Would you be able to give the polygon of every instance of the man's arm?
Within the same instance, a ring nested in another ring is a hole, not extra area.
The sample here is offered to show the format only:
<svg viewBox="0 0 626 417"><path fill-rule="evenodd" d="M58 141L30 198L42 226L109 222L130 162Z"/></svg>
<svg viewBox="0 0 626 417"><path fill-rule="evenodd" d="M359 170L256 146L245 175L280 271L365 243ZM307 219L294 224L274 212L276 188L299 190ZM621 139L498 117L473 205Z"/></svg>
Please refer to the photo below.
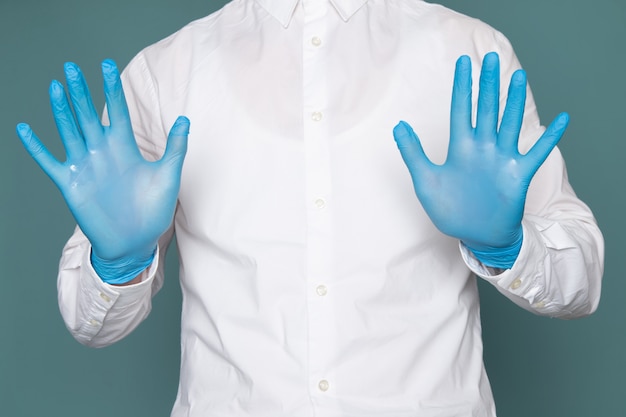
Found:
<svg viewBox="0 0 626 417"><path fill-rule="evenodd" d="M171 129L162 158L157 161L147 161L140 151L133 130L119 73L113 61L104 61L102 66L109 124L103 125L96 113L85 81L79 68L71 63L65 65L66 78L71 105L60 82L54 81L49 89L54 118L67 154L66 162L57 161L26 124L18 125L17 132L26 149L59 189L78 224L79 229L66 246L60 268L59 285L59 298L66 323L81 342L101 346L104 342L92 343L92 339L100 332L103 323L108 323L114 339L122 337L135 327L149 311L152 280L159 262L154 260L159 239L164 236L166 241L172 236L165 233L171 225L176 205L182 167L186 150L189 121L181 116ZM136 282L122 289L114 287Z"/></svg>
<svg viewBox="0 0 626 417"><path fill-rule="evenodd" d="M523 124L527 90L525 73L519 70L512 73L504 111L499 124L500 82L499 60L497 54L487 54L483 60L475 126L472 121L472 97L470 57L461 57L457 63L452 101L449 150L445 164L434 165L424 153L419 139L408 124L402 122L393 130L398 146L411 174L416 194L431 219L440 231L459 240L467 264L520 306L540 314L563 317L575 317L591 313L597 307L602 270L603 246L602 237L588 208L576 198L568 183L560 154L554 150L568 123L567 114L559 115L523 155L518 143ZM535 191L529 207L525 207L531 181L535 183ZM550 154L552 159L537 179L532 179Z"/></svg>

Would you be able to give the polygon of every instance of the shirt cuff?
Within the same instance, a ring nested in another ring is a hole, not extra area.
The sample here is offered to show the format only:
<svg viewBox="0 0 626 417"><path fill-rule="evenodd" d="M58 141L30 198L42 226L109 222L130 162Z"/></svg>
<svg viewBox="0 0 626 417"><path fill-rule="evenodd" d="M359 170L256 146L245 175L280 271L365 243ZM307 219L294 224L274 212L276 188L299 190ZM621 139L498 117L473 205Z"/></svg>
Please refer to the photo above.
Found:
<svg viewBox="0 0 626 417"><path fill-rule="evenodd" d="M121 310L128 308L144 300L151 295L151 287L158 268L159 248L157 248L154 259L150 266L140 274L141 278L140 283L124 286L116 286L108 284L102 281L93 268L90 261L91 246L89 250L85 251L83 256L80 281L81 301L81 306L84 310L80 314L83 320L80 332L82 338L89 340L99 333L108 314L112 309Z"/></svg>
<svg viewBox="0 0 626 417"><path fill-rule="evenodd" d="M540 232L530 223L523 219L522 223L523 233L523 242L518 257L511 268L503 270L489 267L481 263L466 246L459 242L461 254L467 266L477 275L498 288L500 292L510 294L526 300L533 309L540 311L546 307L548 303L546 299L545 282L542 278L545 272L545 263L549 254Z"/></svg>

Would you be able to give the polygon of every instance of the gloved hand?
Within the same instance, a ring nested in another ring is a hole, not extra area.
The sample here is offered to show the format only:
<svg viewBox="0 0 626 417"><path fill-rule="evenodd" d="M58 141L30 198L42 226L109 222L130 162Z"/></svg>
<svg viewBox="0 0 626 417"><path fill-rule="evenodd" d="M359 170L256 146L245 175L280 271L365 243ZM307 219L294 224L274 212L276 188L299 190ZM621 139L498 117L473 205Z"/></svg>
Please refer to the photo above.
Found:
<svg viewBox="0 0 626 417"><path fill-rule="evenodd" d="M78 224L92 245L91 261L99 276L107 283L120 284L130 281L152 262L158 239L171 224L176 205L183 162L186 151L189 122L185 117L179 117L171 129L164 155L160 161L148 162L142 157L135 140L118 70L113 61L107 60L102 63L105 94L110 125L103 127L93 105L87 85L79 68L70 62L65 65L65 74L72 107L68 101L63 86L56 80L50 85L50 100L55 121L67 154L67 160L62 163L56 160L27 125L22 123L17 126L17 133L26 149L59 189Z"/></svg>
<svg viewBox="0 0 626 417"><path fill-rule="evenodd" d="M526 94L526 76L523 70L516 71L511 77L506 107L498 130L499 101L499 59L497 53L489 53L484 57L480 79L476 127L472 126L471 60L466 56L460 57L456 65L451 108L450 139L447 159L443 165L434 165L425 154L418 137L407 123L401 121L394 129L394 136L405 163L409 169L417 196L435 226L444 234L460 239L485 266L506 269L512 267L519 253L523 239L521 223L528 186L533 176L562 136L568 124L569 116L563 113L554 120L532 148L524 156L518 152L518 141L522 123Z"/></svg>

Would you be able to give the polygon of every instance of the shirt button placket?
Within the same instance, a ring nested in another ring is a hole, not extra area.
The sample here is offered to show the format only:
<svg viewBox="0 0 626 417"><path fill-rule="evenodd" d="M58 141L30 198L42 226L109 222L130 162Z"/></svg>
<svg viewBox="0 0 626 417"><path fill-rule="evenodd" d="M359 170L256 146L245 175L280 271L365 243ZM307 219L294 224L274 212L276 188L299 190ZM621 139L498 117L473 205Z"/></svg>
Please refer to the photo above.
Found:
<svg viewBox="0 0 626 417"><path fill-rule="evenodd" d="M313 402L314 406L323 401L324 395L330 389L332 382L328 376L332 374L331 363L333 340L332 311L328 296L328 288L322 282L332 276L331 271L331 253L332 243L329 239L333 235L331 225L333 203L331 197L329 119L327 98L326 35L327 26L331 20L328 2L303 0L304 17L303 58L302 80L303 84L303 106L304 140L307 211L307 226L306 269L308 296L308 374L312 397L319 397Z"/></svg>

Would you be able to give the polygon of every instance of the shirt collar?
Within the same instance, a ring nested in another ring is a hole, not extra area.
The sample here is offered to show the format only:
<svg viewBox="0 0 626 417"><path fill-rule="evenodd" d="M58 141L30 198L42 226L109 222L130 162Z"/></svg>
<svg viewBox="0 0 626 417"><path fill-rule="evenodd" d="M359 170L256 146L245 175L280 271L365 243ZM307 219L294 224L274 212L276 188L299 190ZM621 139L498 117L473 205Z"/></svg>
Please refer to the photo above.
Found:
<svg viewBox="0 0 626 417"><path fill-rule="evenodd" d="M257 0L258 3L270 14L278 20L286 28L289 24L297 5L300 0ZM358 9L362 7L368 0L329 0L344 21L348 21Z"/></svg>

